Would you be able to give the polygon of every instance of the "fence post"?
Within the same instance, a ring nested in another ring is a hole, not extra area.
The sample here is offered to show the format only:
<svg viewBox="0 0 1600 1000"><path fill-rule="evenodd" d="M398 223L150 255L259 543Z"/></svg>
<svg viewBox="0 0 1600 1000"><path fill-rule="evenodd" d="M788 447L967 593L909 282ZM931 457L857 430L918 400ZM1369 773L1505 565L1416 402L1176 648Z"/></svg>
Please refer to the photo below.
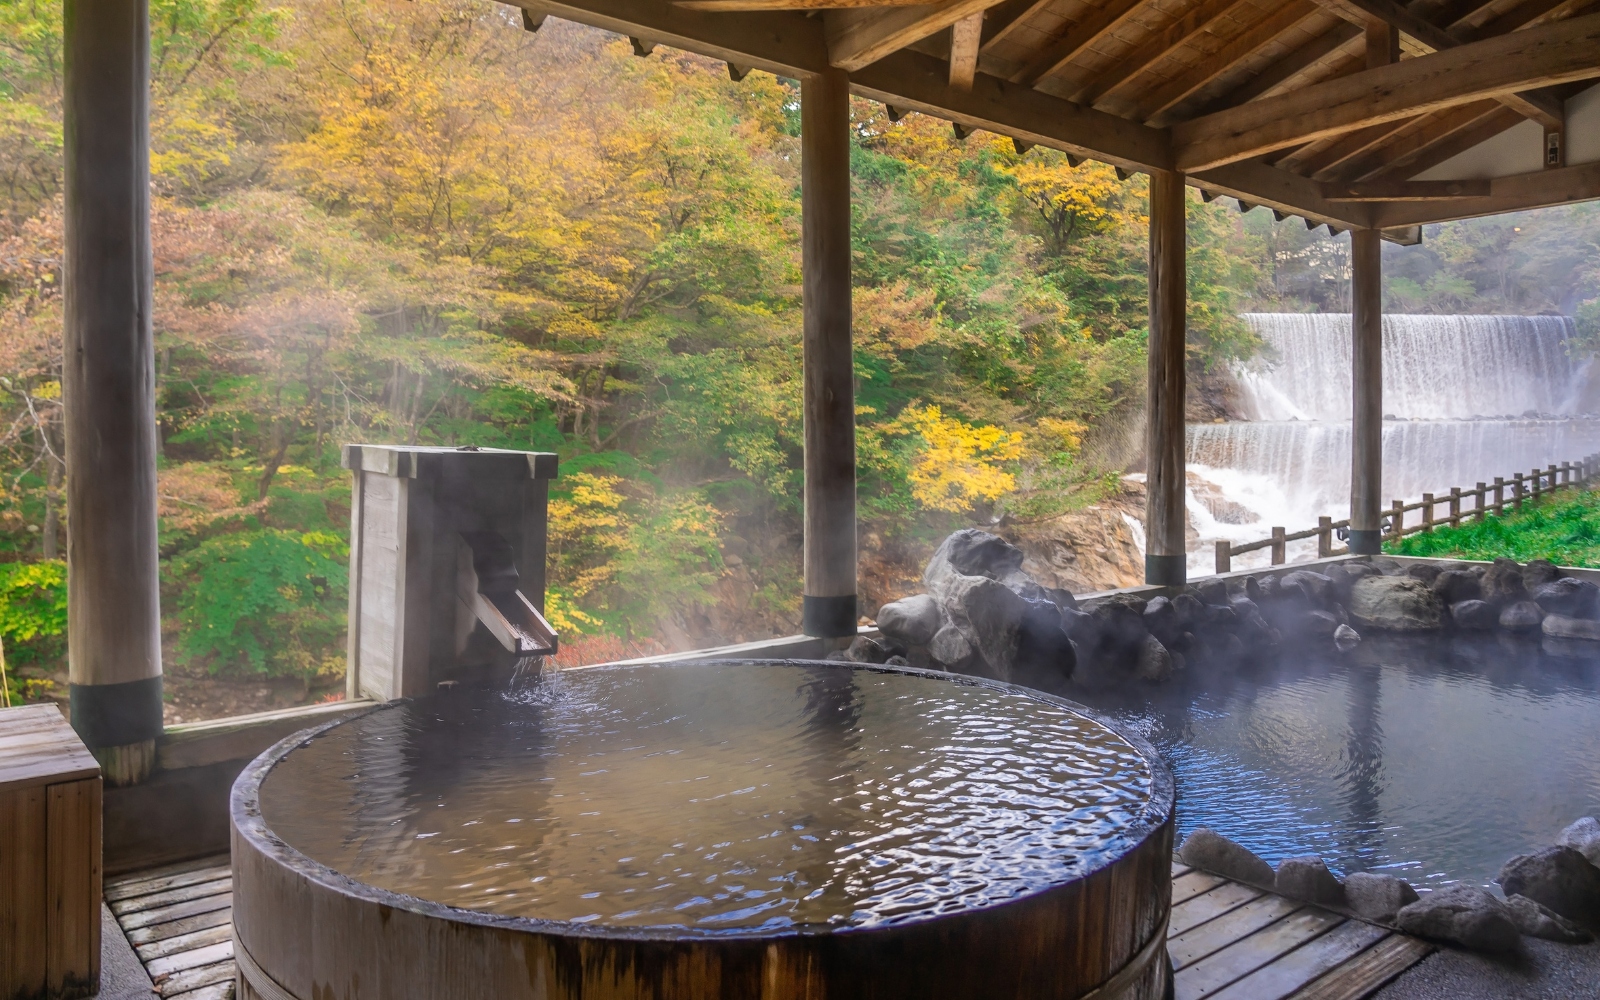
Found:
<svg viewBox="0 0 1600 1000"><path fill-rule="evenodd" d="M1432 532L1434 525L1434 513L1435 499L1433 493L1424 493L1422 499L1422 515L1423 531L1427 533Z"/></svg>
<svg viewBox="0 0 1600 1000"><path fill-rule="evenodd" d="M1475 492L1476 500L1474 512L1474 519L1481 522L1484 519L1488 488L1484 482L1476 482Z"/></svg>
<svg viewBox="0 0 1600 1000"><path fill-rule="evenodd" d="M1271 560L1273 565L1283 565L1286 561L1286 543L1285 539L1286 529L1281 526L1273 526L1272 531Z"/></svg>
<svg viewBox="0 0 1600 1000"><path fill-rule="evenodd" d="M1331 558L1333 545L1332 516L1321 516L1318 520L1318 558Z"/></svg>
<svg viewBox="0 0 1600 1000"><path fill-rule="evenodd" d="M1461 502L1462 492L1459 487L1452 487L1449 504L1450 514L1449 522L1451 527L1459 527L1461 520Z"/></svg>
<svg viewBox="0 0 1600 1000"><path fill-rule="evenodd" d="M1541 496L1542 476L1541 470L1536 468L1531 471L1530 477L1531 485L1531 502L1537 503Z"/></svg>
<svg viewBox="0 0 1600 1000"><path fill-rule="evenodd" d="M1391 505L1392 539L1397 542L1403 537L1404 503L1400 500L1393 500Z"/></svg>
<svg viewBox="0 0 1600 1000"><path fill-rule="evenodd" d="M1557 466L1551 463L1547 468L1547 483L1546 485L1547 491L1552 493L1556 491L1557 483Z"/></svg>
<svg viewBox="0 0 1600 1000"><path fill-rule="evenodd" d="M1231 543L1227 540L1217 540L1215 544L1215 572L1220 575L1231 572Z"/></svg>
<svg viewBox="0 0 1600 1000"><path fill-rule="evenodd" d="M1504 477L1495 477L1494 484L1494 502L1493 506L1494 512L1497 516L1502 515L1504 511L1505 498L1504 494L1505 482Z"/></svg>
<svg viewBox="0 0 1600 1000"><path fill-rule="evenodd" d="M1524 497L1524 474L1519 472L1513 476L1512 487L1512 501L1513 509L1520 510L1522 506Z"/></svg>

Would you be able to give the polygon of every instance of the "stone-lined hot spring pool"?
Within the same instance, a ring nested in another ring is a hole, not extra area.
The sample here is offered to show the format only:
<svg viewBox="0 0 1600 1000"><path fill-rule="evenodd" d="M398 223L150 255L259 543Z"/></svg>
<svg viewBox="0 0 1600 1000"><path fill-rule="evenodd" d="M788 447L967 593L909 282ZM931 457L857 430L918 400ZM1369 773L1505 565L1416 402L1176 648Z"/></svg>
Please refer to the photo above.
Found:
<svg viewBox="0 0 1600 1000"><path fill-rule="evenodd" d="M1239 842L1273 864L1286 857L1317 854L1338 872L1372 871L1398 875L1422 889L1462 882L1489 887L1508 857L1548 845L1567 824L1600 808L1600 645L1499 636L1415 638L1373 634L1348 653L1290 648L1271 662L1247 664L1232 670L1190 668L1163 685L1094 694L1070 690L1061 693L1088 704L1153 743L1177 774L1179 838L1204 825Z"/></svg>

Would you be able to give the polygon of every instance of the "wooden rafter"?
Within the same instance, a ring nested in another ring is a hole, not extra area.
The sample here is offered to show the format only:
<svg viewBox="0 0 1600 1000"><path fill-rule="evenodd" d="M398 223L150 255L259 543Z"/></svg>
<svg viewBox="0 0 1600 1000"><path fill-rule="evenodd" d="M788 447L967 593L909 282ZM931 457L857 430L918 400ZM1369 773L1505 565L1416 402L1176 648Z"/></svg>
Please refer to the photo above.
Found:
<svg viewBox="0 0 1600 1000"><path fill-rule="evenodd" d="M1298 91L1233 108L1173 126L1173 138L1180 149L1176 160L1181 170L1198 170L1266 153L1326 136L1508 93L1600 76L1600 15L1589 15L1501 36L1318 84Z"/></svg>
<svg viewBox="0 0 1600 1000"><path fill-rule="evenodd" d="M973 14L980 14L996 0L943 0L939 3L879 11L834 11L824 15L830 58L833 66L850 71L855 71L954 24Z"/></svg>
<svg viewBox="0 0 1600 1000"><path fill-rule="evenodd" d="M1225 94L1221 95L1200 110L1198 114L1208 114L1252 101L1260 97L1270 96L1273 90L1288 81L1329 62L1347 59L1354 55L1352 48L1362 37L1362 29L1348 23L1341 23L1279 59L1251 78Z"/></svg>
<svg viewBox="0 0 1600 1000"><path fill-rule="evenodd" d="M863 8L879 8L923 5L927 0L672 0L674 5L686 9L717 12L782 11Z"/></svg>
<svg viewBox="0 0 1600 1000"><path fill-rule="evenodd" d="M1004 0L986 12L980 51L986 51L1006 38L1016 29L1050 4L1054 0Z"/></svg>
<svg viewBox="0 0 1600 1000"><path fill-rule="evenodd" d="M1406 202L1459 200L1463 198L1486 197L1491 196L1491 182L1487 180L1453 180L1449 181L1398 181L1352 184L1348 185L1324 183L1318 185L1323 197L1331 202Z"/></svg>
<svg viewBox="0 0 1600 1000"><path fill-rule="evenodd" d="M1178 74L1148 94L1140 95L1134 118L1161 125L1160 116L1224 75L1240 62L1249 58L1283 34L1309 18L1317 16L1318 8L1307 0L1288 0L1272 14L1232 39L1184 73Z"/></svg>
<svg viewBox="0 0 1600 1000"><path fill-rule="evenodd" d="M1078 90L1071 98L1078 103L1093 105L1124 87L1141 74L1179 49L1194 35L1220 19L1251 5L1252 0L1202 0L1198 4L1163 28L1152 33L1146 40Z"/></svg>
<svg viewBox="0 0 1600 1000"><path fill-rule="evenodd" d="M1457 199L1435 203L1395 202L1377 207L1376 224L1386 227L1416 225L1540 208L1600 198L1600 161L1578 166L1543 170L1531 173L1491 179L1488 197Z"/></svg>
<svg viewBox="0 0 1600 1000"><path fill-rule="evenodd" d="M1382 179L1405 179L1430 169L1524 121L1519 114L1494 102L1480 102L1436 114L1429 125L1385 148L1382 154L1353 161L1345 166L1339 179L1350 181L1368 181Z"/></svg>
<svg viewBox="0 0 1600 1000"><path fill-rule="evenodd" d="M1143 0L1108 0L1103 4L1090 8L1082 19L1067 26L1065 33L1037 53L1011 76L1013 82L1031 86L1062 68L1080 53L1120 26L1142 7Z"/></svg>
<svg viewBox="0 0 1600 1000"><path fill-rule="evenodd" d="M970 91L976 73L984 15L982 10L966 17L952 25L949 64L949 81L952 88Z"/></svg>

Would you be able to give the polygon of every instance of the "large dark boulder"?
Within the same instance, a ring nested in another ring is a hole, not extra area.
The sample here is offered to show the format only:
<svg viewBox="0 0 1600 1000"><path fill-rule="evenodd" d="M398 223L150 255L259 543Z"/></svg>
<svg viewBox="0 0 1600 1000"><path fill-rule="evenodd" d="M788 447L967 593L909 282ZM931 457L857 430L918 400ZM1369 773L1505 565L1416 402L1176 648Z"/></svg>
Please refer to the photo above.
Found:
<svg viewBox="0 0 1600 1000"><path fill-rule="evenodd" d="M1499 611L1494 605L1482 600L1473 599L1459 602L1450 606L1451 618L1456 627L1466 630L1492 630L1498 626L1499 618Z"/></svg>
<svg viewBox="0 0 1600 1000"><path fill-rule="evenodd" d="M1301 570L1286 574L1281 580L1282 586L1298 586L1313 608L1325 610L1334 603L1340 603L1338 594L1331 577L1314 571Z"/></svg>
<svg viewBox="0 0 1600 1000"><path fill-rule="evenodd" d="M1073 645L1063 627L1062 611L1053 603L1046 601L1025 601L1026 609L1019 627L1016 646L1015 666L1022 671L1065 679L1071 677L1076 667L1076 655Z"/></svg>
<svg viewBox="0 0 1600 1000"><path fill-rule="evenodd" d="M1501 628L1511 632L1526 633L1538 630L1544 618L1544 611L1533 601L1524 600L1512 603L1504 607L1499 616L1499 624Z"/></svg>
<svg viewBox="0 0 1600 1000"><path fill-rule="evenodd" d="M1345 877L1344 888L1348 907L1359 916L1369 920L1389 922L1393 920L1400 909L1419 899L1417 892L1409 883L1394 876L1374 873L1355 873Z"/></svg>
<svg viewBox="0 0 1600 1000"><path fill-rule="evenodd" d="M1434 579L1431 585L1434 592L1439 595L1446 605L1454 605L1463 601L1480 599L1481 595L1481 575L1462 570L1451 570L1442 571Z"/></svg>
<svg viewBox="0 0 1600 1000"><path fill-rule="evenodd" d="M1582 853L1591 864L1600 865L1600 821L1593 817L1583 817L1564 829L1557 839L1557 845L1569 847Z"/></svg>
<svg viewBox="0 0 1600 1000"><path fill-rule="evenodd" d="M1412 563L1405 566L1405 575L1431 585L1443 570L1440 565L1429 563Z"/></svg>
<svg viewBox="0 0 1600 1000"><path fill-rule="evenodd" d="M1526 599L1526 589L1523 582L1522 569L1514 560L1502 557L1497 559L1485 572L1480 582L1481 598L1500 607Z"/></svg>
<svg viewBox="0 0 1600 1000"><path fill-rule="evenodd" d="M1434 630L1441 627L1443 606L1436 594L1422 581L1405 576L1363 578L1354 585L1348 610L1357 623L1381 630L1400 632L1413 632Z"/></svg>
<svg viewBox="0 0 1600 1000"><path fill-rule="evenodd" d="M1536 592L1539 588L1555 581L1561 577L1560 571L1551 561L1543 559L1530 560L1522 569L1522 573L1524 588L1530 593Z"/></svg>
<svg viewBox="0 0 1600 1000"><path fill-rule="evenodd" d="M941 625L941 617L937 602L929 594L919 594L896 601L887 603L879 609L876 621L881 632L907 645L920 646L928 644Z"/></svg>
<svg viewBox="0 0 1600 1000"><path fill-rule="evenodd" d="M1348 904L1345 888L1326 866L1321 857L1307 856L1287 859L1280 863L1275 874L1274 889L1278 895L1314 903L1343 907Z"/></svg>
<svg viewBox="0 0 1600 1000"><path fill-rule="evenodd" d="M1592 618L1572 618L1556 614L1547 614L1543 620L1541 630L1543 635L1562 640L1582 640L1590 642L1600 641L1600 621Z"/></svg>
<svg viewBox="0 0 1600 1000"><path fill-rule="evenodd" d="M1509 913L1523 935L1570 944L1586 943L1594 939L1593 935L1578 924L1563 917L1538 902L1521 895L1509 895L1505 901Z"/></svg>
<svg viewBox="0 0 1600 1000"><path fill-rule="evenodd" d="M1468 885L1458 885L1428 893L1398 911L1394 922L1402 931L1417 936L1493 953L1514 953L1522 950L1520 931L1505 903L1482 888Z"/></svg>
<svg viewBox="0 0 1600 1000"><path fill-rule="evenodd" d="M1579 850L1564 846L1552 846L1536 853L1514 857L1502 867L1498 881L1506 895L1522 895L1542 904L1561 916L1592 926L1600 926L1600 869L1591 864Z"/></svg>
<svg viewBox="0 0 1600 1000"><path fill-rule="evenodd" d="M1600 586L1586 580L1580 580L1570 577L1562 577L1532 590L1534 600L1547 614L1558 615L1570 618L1595 618L1597 609L1600 605Z"/></svg>

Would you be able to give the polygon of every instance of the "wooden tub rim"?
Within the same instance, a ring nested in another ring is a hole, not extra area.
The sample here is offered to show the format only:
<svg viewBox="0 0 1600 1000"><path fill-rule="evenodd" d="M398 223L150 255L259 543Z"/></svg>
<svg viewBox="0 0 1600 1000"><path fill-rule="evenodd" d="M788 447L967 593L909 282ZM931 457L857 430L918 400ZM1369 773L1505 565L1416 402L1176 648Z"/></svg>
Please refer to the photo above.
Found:
<svg viewBox="0 0 1600 1000"><path fill-rule="evenodd" d="M377 887L342 873L306 855L276 835L267 824L260 809L260 786L274 767L290 753L342 724L409 704L415 699L395 699L287 736L251 761L237 778L230 793L230 817L234 831L264 857L329 890L366 902L431 918L483 927L572 940L621 940L675 944L747 940L770 941L862 933L956 921L1065 890L1104 871L1129 854L1171 821L1175 805L1175 781L1170 768L1149 742L1088 707L1045 692L984 677L917 667L801 659L706 659L630 665L611 669L674 668L684 666L819 666L918 676L1025 697L1078 714L1107 729L1137 752L1150 770L1151 780L1147 803L1134 820L1108 836L1119 848L1111 859L1072 878L1012 897L948 913L868 926L802 925L778 929L746 928L709 931L691 927L628 927L499 914L464 908Z"/></svg>

